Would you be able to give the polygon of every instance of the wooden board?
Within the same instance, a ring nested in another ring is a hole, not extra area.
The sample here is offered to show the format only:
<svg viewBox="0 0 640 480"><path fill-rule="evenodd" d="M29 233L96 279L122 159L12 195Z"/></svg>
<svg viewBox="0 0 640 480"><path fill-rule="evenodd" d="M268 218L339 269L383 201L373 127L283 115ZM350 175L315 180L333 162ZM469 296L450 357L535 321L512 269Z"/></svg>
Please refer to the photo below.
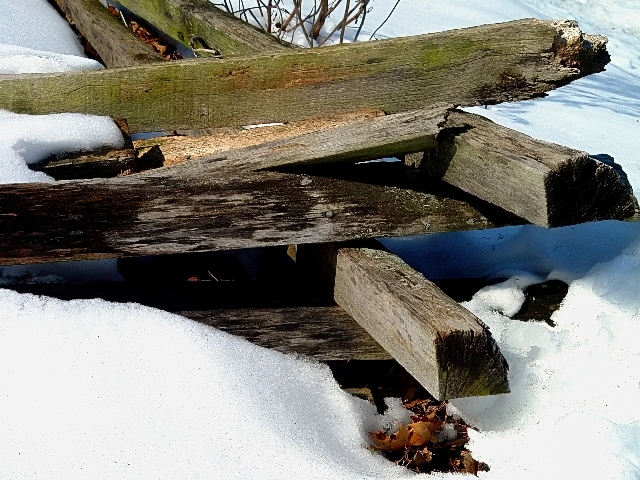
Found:
<svg viewBox="0 0 640 480"><path fill-rule="evenodd" d="M164 58L152 48L139 39L116 18L112 15L96 0L53 0L65 15L68 20L89 42L93 48L98 54L106 67L110 68L149 64L160 62L164 62Z"/></svg>
<svg viewBox="0 0 640 480"><path fill-rule="evenodd" d="M205 251L343 240L367 237L394 236L434 232L488 228L498 224L523 223L520 219L509 217L480 201L474 209L468 202L474 200L436 183L427 186L401 164L378 163L347 166L340 170L332 169L331 178L321 171L306 175L265 171L243 172L226 171L225 175L212 175L209 166L223 161L212 159L210 163L199 161L108 180L62 181L55 184L0 185L0 264L32 263L52 261Z"/></svg>
<svg viewBox="0 0 640 480"><path fill-rule="evenodd" d="M419 36L222 60L201 59L119 69L56 74L8 75L0 78L0 108L22 113L82 112L128 119L132 132L215 127L292 121L365 108L374 108L393 113L447 103L465 106L534 98L584 75L602 70L609 59L603 37L582 35L576 24L528 19Z"/></svg>
<svg viewBox="0 0 640 480"><path fill-rule="evenodd" d="M452 300L437 287L393 254L378 249L340 247L333 245L300 245L297 254L297 262L321 279L333 293L334 300L436 398L442 400L461 397L499 394L509 392L507 374L508 366L486 326L471 313Z"/></svg>
<svg viewBox="0 0 640 480"><path fill-rule="evenodd" d="M586 153L555 144L534 139L526 135L498 125L482 117L459 111L450 113L438 136L439 147L410 156L404 160L422 170L490 203L497 205L533 223L546 227L554 227L592 221L611 219L623 220L633 216L638 204L621 166L596 160Z"/></svg>

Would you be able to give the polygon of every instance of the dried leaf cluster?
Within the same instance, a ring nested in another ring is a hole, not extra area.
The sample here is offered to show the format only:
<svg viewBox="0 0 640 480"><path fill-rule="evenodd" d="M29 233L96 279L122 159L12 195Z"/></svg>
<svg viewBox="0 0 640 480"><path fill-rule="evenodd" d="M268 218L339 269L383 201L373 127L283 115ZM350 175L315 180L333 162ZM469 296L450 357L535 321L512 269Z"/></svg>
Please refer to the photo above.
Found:
<svg viewBox="0 0 640 480"><path fill-rule="evenodd" d="M378 431L370 433L373 449L381 452L390 459L419 473L429 473L434 471L476 474L480 471L488 471L488 466L473 459L471 453L464 448L469 439L467 435L467 427L463 422L446 415L446 403L429 400L416 400L404 406L417 414L410 417L412 422L406 425L398 423L398 429L394 433ZM439 441L439 435L446 423L453 424L457 435L455 439Z"/></svg>
<svg viewBox="0 0 640 480"><path fill-rule="evenodd" d="M146 26L123 11L118 9L109 4L108 8L109 12L117 18L144 42L150 46L167 60L176 60L184 58L175 50L175 48L164 41L157 35L156 35Z"/></svg>

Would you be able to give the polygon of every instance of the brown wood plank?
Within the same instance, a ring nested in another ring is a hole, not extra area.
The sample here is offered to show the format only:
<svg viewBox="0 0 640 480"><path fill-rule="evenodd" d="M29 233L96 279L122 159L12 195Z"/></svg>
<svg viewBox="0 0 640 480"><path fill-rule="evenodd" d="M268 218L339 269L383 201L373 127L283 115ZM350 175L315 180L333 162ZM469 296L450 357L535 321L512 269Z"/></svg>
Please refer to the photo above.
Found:
<svg viewBox="0 0 640 480"><path fill-rule="evenodd" d="M89 42L98 54L106 67L110 68L152 64L158 62L165 62L164 58L152 48L139 39L116 18L112 15L96 0L53 0L65 15L68 20Z"/></svg>
<svg viewBox="0 0 640 480"><path fill-rule="evenodd" d="M297 258L306 267L316 265L315 274L328 282L336 302L349 314L436 398L441 400L461 397L509 393L507 374L508 366L486 326L475 316L455 302L434 285L396 256L381 250L365 248L339 248L335 245L303 245L298 247Z"/></svg>
<svg viewBox="0 0 640 480"><path fill-rule="evenodd" d="M634 216L637 204L632 189L619 165L606 164L591 157L587 153L536 139L496 124L480 116L455 110L449 115L439 136L439 147L408 156L405 161L475 196L505 209L538 225L552 227L609 219L623 220Z"/></svg>
<svg viewBox="0 0 640 480"><path fill-rule="evenodd" d="M207 0L118 0L120 4L177 41L185 45L194 48L197 55L206 57L214 51L226 58L235 56L257 54L272 51L285 50L293 47L277 39L217 8Z"/></svg>
<svg viewBox="0 0 640 480"><path fill-rule="evenodd" d="M534 98L584 75L602 70L609 59L604 37L582 35L576 24L529 19L418 36L229 59L201 59L116 69L58 74L8 75L0 78L0 108L22 113L82 112L127 119L133 132L216 127L292 121L366 108L375 108L394 113L448 103L466 106Z"/></svg>

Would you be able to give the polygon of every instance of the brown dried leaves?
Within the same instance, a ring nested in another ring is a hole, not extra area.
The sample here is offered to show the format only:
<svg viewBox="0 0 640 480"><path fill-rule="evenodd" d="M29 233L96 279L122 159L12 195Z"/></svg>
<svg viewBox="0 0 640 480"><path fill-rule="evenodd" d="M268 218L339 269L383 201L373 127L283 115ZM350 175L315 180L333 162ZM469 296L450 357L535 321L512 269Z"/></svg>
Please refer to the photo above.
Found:
<svg viewBox="0 0 640 480"><path fill-rule="evenodd" d="M406 425L398 422L398 429L394 433L379 431L370 433L373 449L381 452L388 458L417 472L427 472L437 471L446 472L469 473L476 475L478 471L488 471L488 466L474 459L469 451L464 448L468 440L466 425L459 420L454 419L446 414L446 403L429 400L417 400L403 405L418 415L410 417L412 422ZM456 438L448 440L445 435L440 441L438 436L446 426L455 433Z"/></svg>

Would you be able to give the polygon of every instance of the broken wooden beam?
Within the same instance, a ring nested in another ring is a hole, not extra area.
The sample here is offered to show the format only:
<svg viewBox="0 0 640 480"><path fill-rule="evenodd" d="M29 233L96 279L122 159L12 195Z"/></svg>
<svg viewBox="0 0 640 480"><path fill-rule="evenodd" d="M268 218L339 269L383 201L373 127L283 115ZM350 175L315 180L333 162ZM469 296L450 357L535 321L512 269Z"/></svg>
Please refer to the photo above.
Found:
<svg viewBox="0 0 640 480"><path fill-rule="evenodd" d="M494 123L480 116L460 111L452 111L438 134L438 147L404 157L406 162L475 196L509 211L535 224L547 227L555 227L591 221L610 219L624 220L633 216L638 205L632 190L620 165L597 160L587 153L536 139Z"/></svg>
<svg viewBox="0 0 640 480"><path fill-rule="evenodd" d="M150 64L165 61L162 56L138 38L96 0L54 0L69 22L87 39L91 46L95 50L106 67L110 68Z"/></svg>
<svg viewBox="0 0 640 480"><path fill-rule="evenodd" d="M216 127L292 121L365 108L375 108L394 113L448 103L466 106L534 98L584 75L602 70L609 59L605 37L583 35L574 21L557 22L529 19L418 36L229 59L199 59L119 69L58 74L8 75L0 79L0 108L22 113L81 112L128 119L132 132Z"/></svg>
<svg viewBox="0 0 640 480"><path fill-rule="evenodd" d="M436 398L441 400L462 397L509 393L507 374L508 366L487 326L395 255L378 249L339 247L335 245L299 245L297 255L298 262L306 269L319 277L333 293L334 300Z"/></svg>
<svg viewBox="0 0 640 480"><path fill-rule="evenodd" d="M226 12L219 9L207 0L119 0L118 3L178 42L191 47L196 55L205 57L215 53L225 58L245 55L262 54L266 52L291 49L291 46Z"/></svg>

